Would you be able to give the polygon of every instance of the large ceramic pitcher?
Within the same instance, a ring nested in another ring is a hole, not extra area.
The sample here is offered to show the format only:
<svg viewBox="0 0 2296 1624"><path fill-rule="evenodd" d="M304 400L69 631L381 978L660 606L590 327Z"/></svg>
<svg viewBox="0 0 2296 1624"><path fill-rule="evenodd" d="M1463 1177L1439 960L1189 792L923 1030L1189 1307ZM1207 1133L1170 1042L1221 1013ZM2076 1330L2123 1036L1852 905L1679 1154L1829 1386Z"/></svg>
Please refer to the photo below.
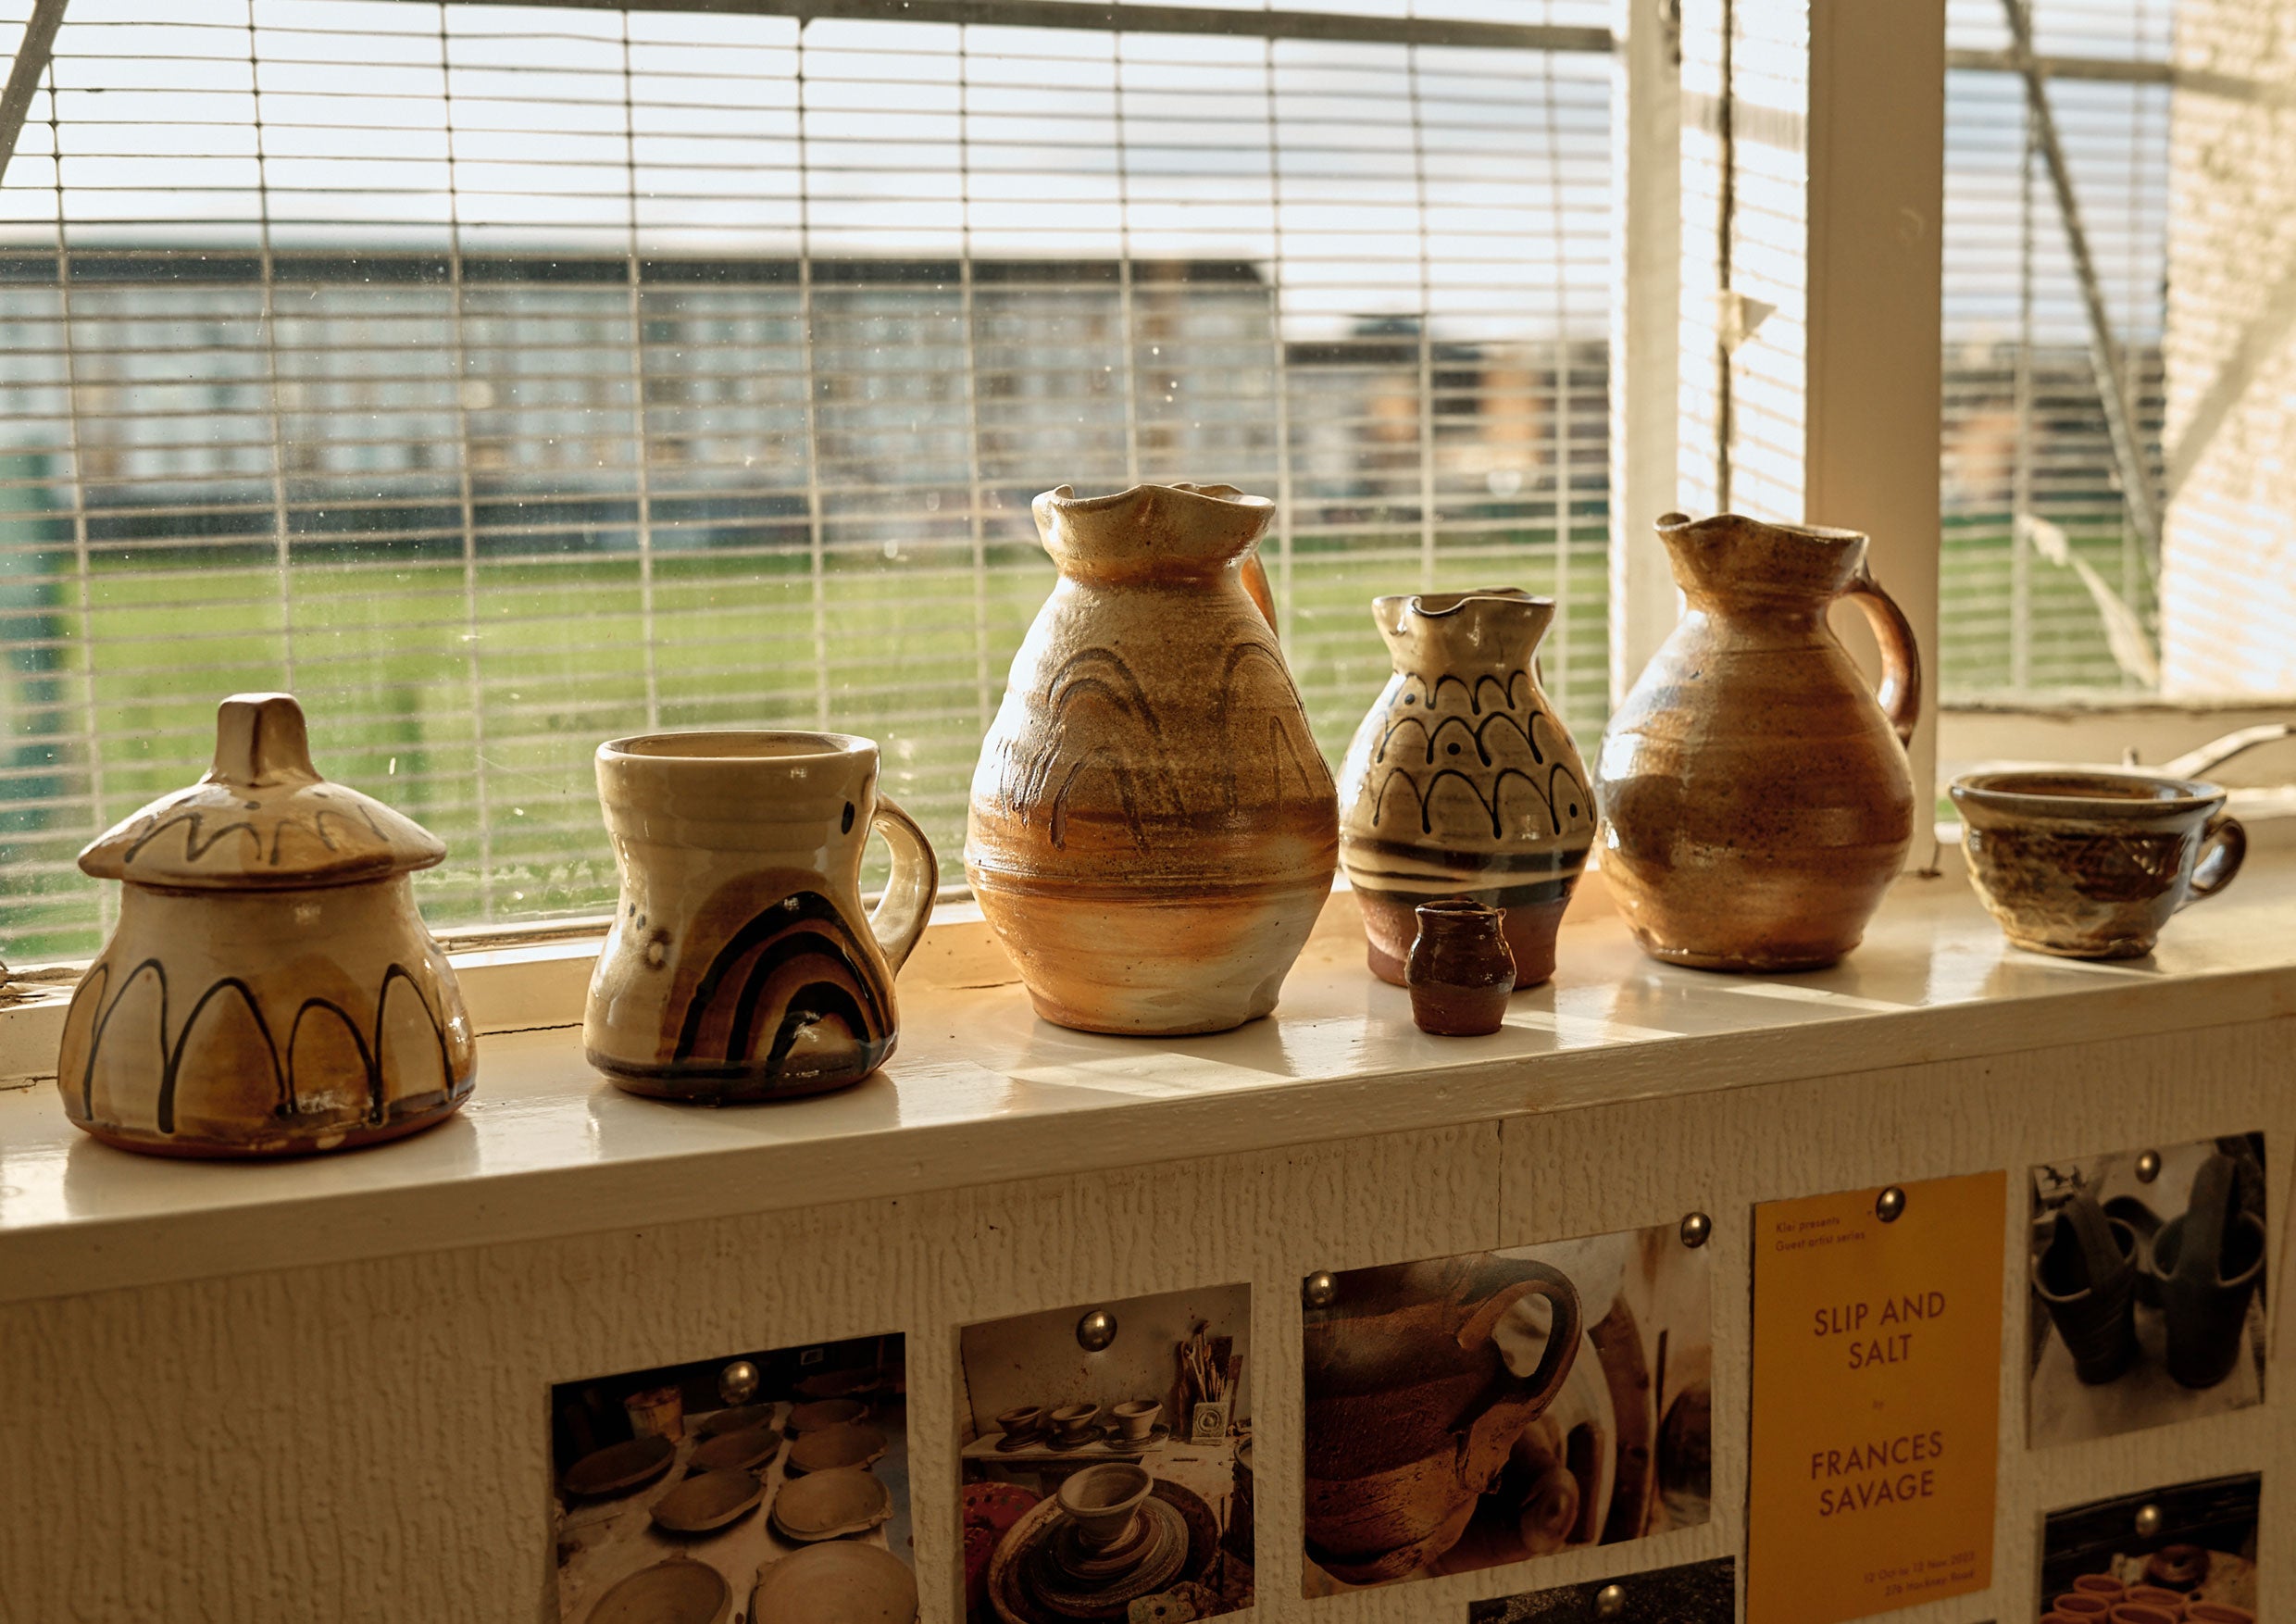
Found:
<svg viewBox="0 0 2296 1624"><path fill-rule="evenodd" d="M1365 1583L1402 1577L1448 1550L1465 1531L1479 1498L1504 1465L1514 1442L1550 1405L1567 1377L1581 1338L1581 1310L1575 1289L1563 1272L1535 1260L1479 1255L1353 1272L1340 1277L1339 1294L1329 1306L1307 1311L1304 1328L1306 1536L1313 1559L1342 1581ZM1504 1315L1532 1294L1546 1298L1554 1309L1550 1332L1536 1369L1527 1378L1512 1374L1492 1334Z"/></svg>
<svg viewBox="0 0 2296 1624"><path fill-rule="evenodd" d="M1039 1015L1064 1026L1117 1033L1171 1034L1225 1030L1268 1012L1329 893L1338 854L1335 791L1270 626L1247 592L1242 571L1271 516L1271 504L1227 486L1141 486L1109 496L1079 499L1067 486L1037 497L1033 513L1061 577L1016 656L1004 701L984 743L972 785L965 862L975 897L1017 968Z"/></svg>
<svg viewBox="0 0 2296 1624"><path fill-rule="evenodd" d="M1729 514L1695 521L1676 513L1657 524L1688 609L1615 715L1596 765L1596 792L1605 823L1602 871L1643 949L1664 960L1714 969L1779 970L1825 966L1853 947L1908 853L1915 824L1915 793L1905 748L1920 707L1921 665L1910 625L1866 568L1866 538L1858 532L1766 523ZM1878 698L1828 625L1828 610L1844 597L1866 611L1880 643L1885 674Z"/></svg>
<svg viewBox="0 0 2296 1624"><path fill-rule="evenodd" d="M892 978L925 931L938 886L938 868L927 837L905 814L878 793L879 747L866 738L815 732L724 731L646 735L606 742L595 756L600 797L621 881L620 904L591 982L583 1035L590 1062L631 1093L715 1105L817 1093L860 1081L892 1054L898 1032ZM891 876L876 909L864 910L859 887L865 843L873 830L883 833L893 856Z"/></svg>
<svg viewBox="0 0 2296 1624"><path fill-rule="evenodd" d="M1554 602L1515 587L1378 597L1372 614L1389 647L1394 673L1355 733L1341 771L1341 856L1364 919L1369 968L1382 979L1401 985L1420 903L1462 897L1501 909L1519 987L1538 984L1553 973L1555 933L1593 839L1595 807L1578 750L1539 683L1535 654L1554 616Z"/></svg>

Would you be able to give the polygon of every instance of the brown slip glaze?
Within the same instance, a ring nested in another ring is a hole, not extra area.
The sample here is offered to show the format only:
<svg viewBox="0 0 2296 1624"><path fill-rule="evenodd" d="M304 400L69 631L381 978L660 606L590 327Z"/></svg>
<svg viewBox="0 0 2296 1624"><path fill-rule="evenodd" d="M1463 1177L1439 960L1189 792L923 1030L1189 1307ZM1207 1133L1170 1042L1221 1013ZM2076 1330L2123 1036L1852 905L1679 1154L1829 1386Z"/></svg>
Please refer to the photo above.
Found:
<svg viewBox="0 0 2296 1624"><path fill-rule="evenodd" d="M1400 1577L1449 1550L1465 1530L1479 1498L1507 1461L1514 1443L1560 1393L1581 1342L1581 1315L1576 1291L1563 1273L1536 1260L1477 1255L1356 1271L1341 1277L1339 1294L1328 1306L1306 1310L1304 1330L1305 1533L1312 1559L1345 1583L1371 1583ZM1491 1334L1501 1318L1523 1297L1547 1297L1554 1317L1538 1368L1526 1379L1511 1374Z"/></svg>
<svg viewBox="0 0 2296 1624"><path fill-rule="evenodd" d="M72 1123L110 1144L162 1155L238 1158L303 1155L387 1140L435 1124L458 1109L473 1089L476 1042L453 969L417 910L409 874L443 860L445 846L400 813L319 775L309 757L305 715L287 693L235 694L219 706L214 764L198 783L153 802L92 843L78 859L88 875L123 881L119 923L75 992L62 1031L56 1082Z"/></svg>
<svg viewBox="0 0 2296 1624"><path fill-rule="evenodd" d="M1535 654L1554 616L1554 602L1514 587L1376 598L1372 615L1390 649L1394 672L1359 727L1340 770L1341 857L1365 921L1369 968L1384 981L1404 982L1404 960L1417 929L1412 909L1420 902L1460 896L1501 908L1518 987L1544 981L1553 973L1554 936L1594 837L1595 804L1577 746L1540 684Z"/></svg>
<svg viewBox="0 0 2296 1624"><path fill-rule="evenodd" d="M1062 575L1016 656L1005 695L982 747L970 794L966 865L975 895L1044 1019L1078 1029L1140 1035L1218 1031L1267 1014L1329 893L1338 849L1335 792L1270 625L1245 588L1242 568L1270 517L1271 504L1224 486L1142 486L1110 496L1078 499L1067 486L1036 498L1036 523Z"/></svg>
<svg viewBox="0 0 2296 1624"><path fill-rule="evenodd" d="M1479 901L1448 900L1420 904L1416 909L1416 933L1407 954L1406 975L1416 1025L1431 1035L1454 1036L1484 1035L1500 1031L1517 978L1501 909Z"/></svg>
<svg viewBox="0 0 2296 1624"><path fill-rule="evenodd" d="M2166 920L2190 902L2213 896L2233 880L2245 855L2246 834L2239 821L2222 813L2226 793L2211 783L2128 772L2052 768L1970 774L1955 781L1949 793L1961 815L1969 877L1980 898L2015 946L2063 956L2103 959L2140 956L2151 952Z"/></svg>
<svg viewBox="0 0 2296 1624"><path fill-rule="evenodd" d="M1768 524L1731 514L1694 521L1678 513L1657 525L1688 609L1614 716L1596 765L1596 794L1604 822L1602 868L1623 916L1646 952L1663 960L1710 969L1761 971L1823 967L1854 947L1908 853L1915 826L1915 793L1905 748L1920 706L1920 657L1907 621L1866 570L1866 537L1853 531ZM1872 620L1884 657L1884 681L1877 698L1827 623L1828 609L1841 598L1853 599Z"/></svg>

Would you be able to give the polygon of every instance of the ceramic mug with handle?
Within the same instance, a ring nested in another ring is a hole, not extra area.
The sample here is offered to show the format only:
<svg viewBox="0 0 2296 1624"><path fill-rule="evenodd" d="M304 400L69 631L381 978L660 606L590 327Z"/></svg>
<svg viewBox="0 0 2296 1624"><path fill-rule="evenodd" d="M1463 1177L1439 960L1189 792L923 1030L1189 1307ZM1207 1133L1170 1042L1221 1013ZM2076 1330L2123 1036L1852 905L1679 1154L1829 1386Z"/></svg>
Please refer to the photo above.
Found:
<svg viewBox="0 0 2296 1624"><path fill-rule="evenodd" d="M596 755L600 795L622 883L617 915L590 988L583 1035L589 1061L627 1091L712 1105L814 1094L861 1081L892 1053L898 1034L893 976L922 935L938 887L937 861L922 831L878 790L879 747L868 739L817 732L720 731L646 735L606 742ZM859 889L864 846L872 830L884 835L892 856L892 876L875 910L864 910Z"/></svg>

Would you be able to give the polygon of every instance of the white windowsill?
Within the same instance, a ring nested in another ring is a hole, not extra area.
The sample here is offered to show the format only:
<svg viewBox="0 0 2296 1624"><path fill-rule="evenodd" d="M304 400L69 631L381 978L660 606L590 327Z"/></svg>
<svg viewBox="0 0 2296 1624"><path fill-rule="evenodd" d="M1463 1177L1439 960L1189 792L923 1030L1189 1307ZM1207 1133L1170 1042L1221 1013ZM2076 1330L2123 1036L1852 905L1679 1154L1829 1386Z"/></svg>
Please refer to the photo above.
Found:
<svg viewBox="0 0 2296 1624"><path fill-rule="evenodd" d="M1827 972L1776 978L1723 977L1657 965L1638 953L1595 882L1564 932L1555 982L1517 995L1507 1029L1490 1039L1434 1040L1411 1026L1406 994L1367 977L1350 899L1338 893L1271 1018L1227 1034L1168 1042L1072 1033L1037 1021L985 927L959 916L942 920L901 978L901 1049L879 1077L824 1099L717 1111L623 1095L584 1065L574 1029L501 1032L481 1041L478 1095L457 1118L406 1142L343 1156L262 1166L181 1163L112 1151L70 1128L49 1083L0 1090L0 1300L26 1299L247 1271L818 1205L1358 1136L2296 1014L2296 859L2266 850L2226 895L2179 918L2151 961L2091 966L2009 950L1958 875L1908 876L1852 957ZM587 964L542 948L500 950L544 979L586 977Z"/></svg>

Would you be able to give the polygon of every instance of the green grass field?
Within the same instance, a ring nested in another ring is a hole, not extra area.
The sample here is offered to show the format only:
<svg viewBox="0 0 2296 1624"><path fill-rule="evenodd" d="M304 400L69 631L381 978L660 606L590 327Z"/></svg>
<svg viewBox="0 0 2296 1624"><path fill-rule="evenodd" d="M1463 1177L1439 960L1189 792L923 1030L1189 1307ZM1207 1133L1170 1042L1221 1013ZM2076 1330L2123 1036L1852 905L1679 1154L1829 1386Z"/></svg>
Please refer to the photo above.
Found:
<svg viewBox="0 0 2296 1624"><path fill-rule="evenodd" d="M804 555L671 554L655 558L649 585L636 557L590 555L543 561L392 564L296 562L283 582L269 563L97 568L81 614L74 584L48 621L64 641L57 670L10 678L16 765L0 805L0 956L19 963L94 952L107 918L110 890L79 875L70 858L94 831L205 768L218 698L236 691L290 686L304 699L321 770L401 807L449 843L449 862L418 881L426 912L437 927L607 909L616 887L589 762L599 739L654 727L825 727L877 738L885 752L883 787L928 828L949 880L959 876L965 798L979 743L1018 643L1054 578L1041 549L1001 543L977 561L969 545L830 557L817 573ZM1303 537L1265 550L1282 606L1282 632L1318 739L1333 763L1390 669L1367 605L1379 593L1507 582L1563 596L1570 611L1541 653L1548 681L1590 747L1605 711L1605 518L1596 510L1575 521L1565 572L1551 531L1441 542L1429 568L1416 535ZM100 748L43 743L91 726Z"/></svg>

